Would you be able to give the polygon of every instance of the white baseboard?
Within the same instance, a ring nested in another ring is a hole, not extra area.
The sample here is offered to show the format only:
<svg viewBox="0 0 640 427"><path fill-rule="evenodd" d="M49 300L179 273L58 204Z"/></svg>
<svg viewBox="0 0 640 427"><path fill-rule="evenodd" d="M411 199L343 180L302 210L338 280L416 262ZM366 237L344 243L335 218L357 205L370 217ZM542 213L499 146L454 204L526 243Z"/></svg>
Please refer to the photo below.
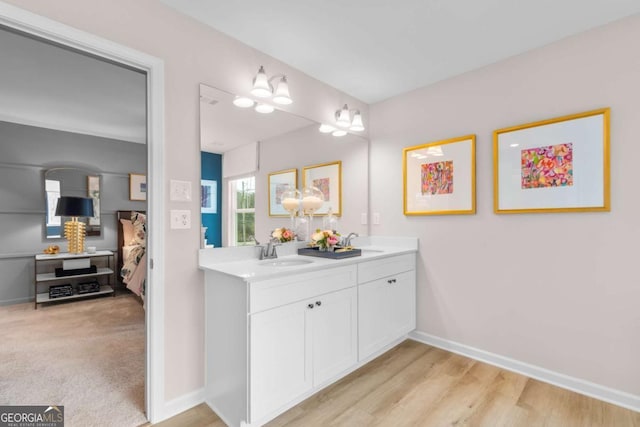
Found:
<svg viewBox="0 0 640 427"><path fill-rule="evenodd" d="M573 377L506 357L418 331L413 331L408 335L411 339L483 362L511 371L566 389L619 406L635 411L640 412L640 396L632 394Z"/></svg>
<svg viewBox="0 0 640 427"><path fill-rule="evenodd" d="M157 422L168 419L194 407L204 402L204 387L174 399L165 403L162 412L162 420L158 420Z"/></svg>

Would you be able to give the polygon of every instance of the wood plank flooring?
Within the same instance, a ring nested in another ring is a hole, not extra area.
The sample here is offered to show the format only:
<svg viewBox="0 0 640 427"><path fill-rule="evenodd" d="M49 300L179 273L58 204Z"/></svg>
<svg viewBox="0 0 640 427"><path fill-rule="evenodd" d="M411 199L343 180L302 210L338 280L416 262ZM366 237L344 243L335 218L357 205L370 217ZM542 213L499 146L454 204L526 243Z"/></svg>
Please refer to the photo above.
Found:
<svg viewBox="0 0 640 427"><path fill-rule="evenodd" d="M391 426L395 427L412 426L438 427L445 426L534 427L640 427L640 413L635 412L569 391L471 359L413 341L407 340L388 352L284 413L269 423L267 427ZM206 405L202 404L171 419L155 425L165 427L177 427L222 426L226 425Z"/></svg>

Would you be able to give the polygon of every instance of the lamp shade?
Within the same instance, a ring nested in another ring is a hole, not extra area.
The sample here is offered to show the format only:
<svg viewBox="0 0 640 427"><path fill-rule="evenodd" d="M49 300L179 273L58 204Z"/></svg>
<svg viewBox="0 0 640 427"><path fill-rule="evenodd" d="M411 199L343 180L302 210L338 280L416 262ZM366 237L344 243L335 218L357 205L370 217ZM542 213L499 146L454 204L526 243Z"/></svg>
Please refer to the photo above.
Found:
<svg viewBox="0 0 640 427"><path fill-rule="evenodd" d="M81 217L94 217L93 199L89 198L77 197L63 196L58 199L58 201L55 213L56 216Z"/></svg>
<svg viewBox="0 0 640 427"><path fill-rule="evenodd" d="M349 108L348 107L345 103L344 107L336 112L336 120L337 118L336 124L341 127L349 127L351 124Z"/></svg>
<svg viewBox="0 0 640 427"><path fill-rule="evenodd" d="M356 111L354 114L351 126L350 125L349 130L356 131L363 131L364 129L363 120L362 122L362 117L359 111Z"/></svg>
<svg viewBox="0 0 640 427"><path fill-rule="evenodd" d="M275 93L273 98L273 102L283 105L288 105L293 102L290 96L286 76L283 76L276 87Z"/></svg>
<svg viewBox="0 0 640 427"><path fill-rule="evenodd" d="M253 81L253 87L251 91L251 94L257 97L263 98L272 96L272 89L270 85L265 71L262 65L260 68L256 76Z"/></svg>

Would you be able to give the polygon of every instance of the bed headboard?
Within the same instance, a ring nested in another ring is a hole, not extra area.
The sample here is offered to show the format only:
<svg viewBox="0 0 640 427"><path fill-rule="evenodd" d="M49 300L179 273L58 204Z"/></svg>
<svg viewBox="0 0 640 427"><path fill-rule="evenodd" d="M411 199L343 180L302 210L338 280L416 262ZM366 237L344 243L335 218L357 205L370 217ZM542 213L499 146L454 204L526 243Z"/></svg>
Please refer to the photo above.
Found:
<svg viewBox="0 0 640 427"><path fill-rule="evenodd" d="M123 228L122 224L120 220L125 219L130 220L131 218L132 210L116 210L117 230L117 273L116 275L119 282L121 282L123 278L119 275L123 265L123 252L122 247L125 245ZM133 210L136 212L146 214L146 211L140 210Z"/></svg>

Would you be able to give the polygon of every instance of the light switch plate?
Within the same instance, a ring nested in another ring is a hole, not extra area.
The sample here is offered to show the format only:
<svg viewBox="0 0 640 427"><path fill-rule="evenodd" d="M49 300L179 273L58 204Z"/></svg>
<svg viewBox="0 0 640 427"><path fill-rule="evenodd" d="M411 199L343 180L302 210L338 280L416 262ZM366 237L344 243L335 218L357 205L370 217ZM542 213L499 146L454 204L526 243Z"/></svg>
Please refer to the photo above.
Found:
<svg viewBox="0 0 640 427"><path fill-rule="evenodd" d="M190 181L170 180L170 201L181 201L190 202L192 199L192 187Z"/></svg>
<svg viewBox="0 0 640 427"><path fill-rule="evenodd" d="M375 211L372 215L372 224L375 225L379 225L380 223L380 213L376 212Z"/></svg>
<svg viewBox="0 0 640 427"><path fill-rule="evenodd" d="M367 213L361 213L361 225L367 225L368 217Z"/></svg>
<svg viewBox="0 0 640 427"><path fill-rule="evenodd" d="M171 217L170 225L171 229L191 229L191 210L170 210L170 219Z"/></svg>

